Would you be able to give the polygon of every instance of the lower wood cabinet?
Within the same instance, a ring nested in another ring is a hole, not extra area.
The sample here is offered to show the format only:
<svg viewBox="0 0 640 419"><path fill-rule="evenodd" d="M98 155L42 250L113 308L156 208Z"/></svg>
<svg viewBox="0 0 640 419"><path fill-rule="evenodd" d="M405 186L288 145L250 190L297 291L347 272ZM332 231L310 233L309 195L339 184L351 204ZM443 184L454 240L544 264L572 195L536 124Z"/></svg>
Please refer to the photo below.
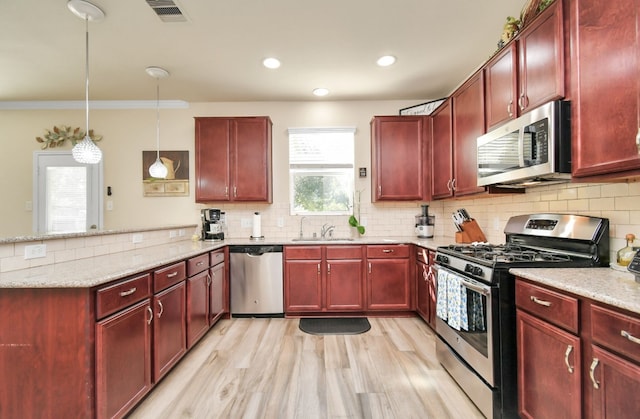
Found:
<svg viewBox="0 0 640 419"><path fill-rule="evenodd" d="M580 338L533 316L517 309L517 328L518 378L519 412L522 418L581 418L581 347Z"/></svg>
<svg viewBox="0 0 640 419"><path fill-rule="evenodd" d="M226 281L226 277L225 250L214 252L211 253L211 267L209 271L210 278L209 295L209 327L213 326L228 310L227 306L228 296L228 281Z"/></svg>
<svg viewBox="0 0 640 419"><path fill-rule="evenodd" d="M145 396L152 386L151 359L152 326L153 314L151 308L151 300L147 298L139 303L105 319L100 321L96 325L96 416L100 418L122 417L139 401Z"/></svg>
<svg viewBox="0 0 640 419"><path fill-rule="evenodd" d="M416 311L421 318L435 330L436 306L437 285L435 276L432 268L434 255L433 251L416 246L416 268L415 273Z"/></svg>
<svg viewBox="0 0 640 419"><path fill-rule="evenodd" d="M186 286L183 278L179 283L154 295L153 300L154 317L153 322L153 340L154 382L158 382L182 357L186 352Z"/></svg>
<svg viewBox="0 0 640 419"><path fill-rule="evenodd" d="M400 311L412 310L412 299L409 263L409 245L368 245L367 250L367 310Z"/></svg>
<svg viewBox="0 0 640 419"><path fill-rule="evenodd" d="M363 246L339 245L331 246L285 246L284 251L284 268L285 309L286 313L337 312L364 311L363 271Z"/></svg>
<svg viewBox="0 0 640 419"><path fill-rule="evenodd" d="M187 305L187 347L190 348L209 330L209 320L210 316L209 303L209 291L211 279L208 269L189 277L186 282L186 287L187 295L186 299Z"/></svg>
<svg viewBox="0 0 640 419"><path fill-rule="evenodd" d="M640 387L640 315L547 287L516 279L519 414L524 418L609 418L613 419L636 418L640 409L638 394Z"/></svg>

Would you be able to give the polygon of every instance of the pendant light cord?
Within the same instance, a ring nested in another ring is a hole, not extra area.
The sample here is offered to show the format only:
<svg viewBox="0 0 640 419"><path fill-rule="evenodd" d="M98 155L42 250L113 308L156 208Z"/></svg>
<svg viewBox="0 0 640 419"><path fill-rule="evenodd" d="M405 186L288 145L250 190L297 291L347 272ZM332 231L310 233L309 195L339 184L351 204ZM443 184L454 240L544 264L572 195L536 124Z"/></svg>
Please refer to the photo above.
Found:
<svg viewBox="0 0 640 419"><path fill-rule="evenodd" d="M85 73L86 77L85 86L85 92L86 126L86 137L89 137L89 34L88 27L89 17L87 13L85 16L85 30L86 34L85 51L86 55L85 66Z"/></svg>
<svg viewBox="0 0 640 419"><path fill-rule="evenodd" d="M159 160L160 136L160 117L159 96L159 78L156 78L157 82L157 86L156 91L157 95L155 96L157 97L156 104L157 128L157 160Z"/></svg>

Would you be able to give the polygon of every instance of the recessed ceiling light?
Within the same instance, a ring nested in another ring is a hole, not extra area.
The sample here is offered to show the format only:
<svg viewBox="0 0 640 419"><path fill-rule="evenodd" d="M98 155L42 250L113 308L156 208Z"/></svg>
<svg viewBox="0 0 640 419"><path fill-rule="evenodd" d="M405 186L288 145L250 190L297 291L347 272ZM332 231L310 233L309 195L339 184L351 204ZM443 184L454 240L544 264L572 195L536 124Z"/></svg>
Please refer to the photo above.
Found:
<svg viewBox="0 0 640 419"><path fill-rule="evenodd" d="M389 66L395 63L396 61L396 57L391 55L387 55L379 58L376 63L380 66L383 67Z"/></svg>
<svg viewBox="0 0 640 419"><path fill-rule="evenodd" d="M268 68L271 69L275 69L280 67L281 63L277 58L270 57L263 60L263 65Z"/></svg>
<svg viewBox="0 0 640 419"><path fill-rule="evenodd" d="M313 94L317 96L325 96L329 94L329 90L325 88L317 88L313 90Z"/></svg>

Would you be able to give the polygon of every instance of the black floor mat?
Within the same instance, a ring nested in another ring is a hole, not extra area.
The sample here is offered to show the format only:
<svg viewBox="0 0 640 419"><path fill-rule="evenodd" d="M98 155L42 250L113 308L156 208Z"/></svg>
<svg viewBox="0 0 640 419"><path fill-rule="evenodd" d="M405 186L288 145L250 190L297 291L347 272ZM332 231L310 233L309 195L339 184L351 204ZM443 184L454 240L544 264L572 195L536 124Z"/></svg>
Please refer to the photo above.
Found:
<svg viewBox="0 0 640 419"><path fill-rule="evenodd" d="M358 334L366 332L371 328L371 326L367 318L357 318L302 318L299 322L299 329L307 333L318 335L347 334Z"/></svg>

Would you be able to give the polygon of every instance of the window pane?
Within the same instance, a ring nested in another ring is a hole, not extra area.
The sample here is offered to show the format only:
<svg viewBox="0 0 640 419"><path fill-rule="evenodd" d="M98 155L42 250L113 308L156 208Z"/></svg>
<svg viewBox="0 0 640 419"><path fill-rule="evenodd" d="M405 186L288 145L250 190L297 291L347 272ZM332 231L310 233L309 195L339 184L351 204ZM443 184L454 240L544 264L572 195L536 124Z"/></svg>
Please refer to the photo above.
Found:
<svg viewBox="0 0 640 419"><path fill-rule="evenodd" d="M46 221L47 233L76 232L82 232L86 231L87 219L87 171L86 167L47 167L46 174L46 197L47 217Z"/></svg>
<svg viewBox="0 0 640 419"><path fill-rule="evenodd" d="M291 208L291 214L307 214L320 212L324 214L350 214L352 207L353 185L353 169L332 169L318 170L296 169L291 171L291 182L292 187Z"/></svg>
<svg viewBox="0 0 640 419"><path fill-rule="evenodd" d="M352 209L354 174L354 128L289 128L290 200L291 214L313 214L317 215L334 214L350 214Z"/></svg>

